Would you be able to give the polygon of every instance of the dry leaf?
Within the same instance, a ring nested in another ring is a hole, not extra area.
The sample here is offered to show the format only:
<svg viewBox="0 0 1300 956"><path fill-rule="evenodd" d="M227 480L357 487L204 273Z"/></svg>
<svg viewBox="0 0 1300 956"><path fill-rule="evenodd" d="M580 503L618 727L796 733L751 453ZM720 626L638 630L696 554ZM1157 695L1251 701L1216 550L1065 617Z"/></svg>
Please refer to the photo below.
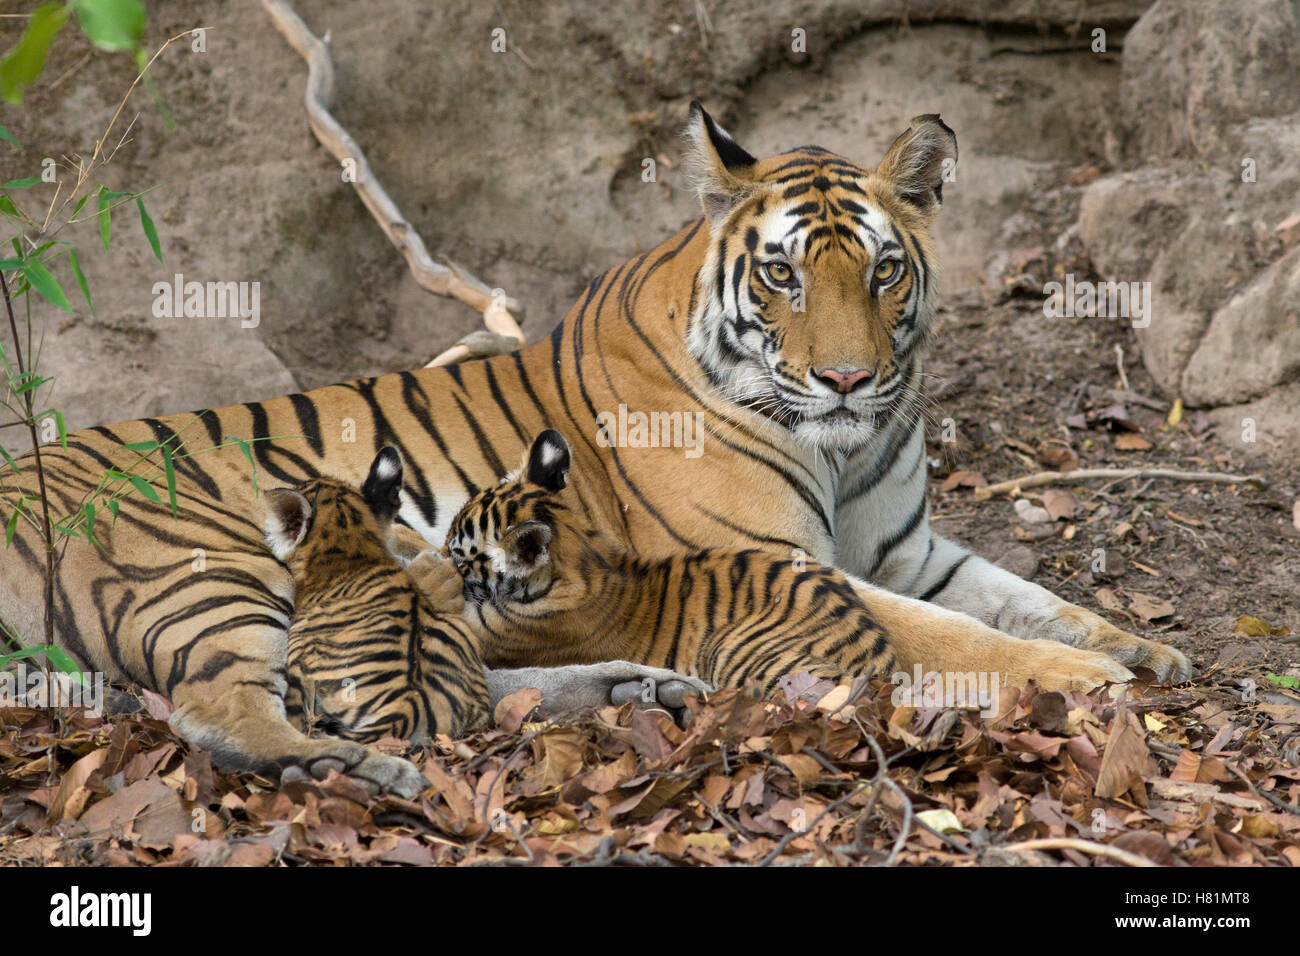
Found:
<svg viewBox="0 0 1300 956"><path fill-rule="evenodd" d="M1233 630L1251 637L1278 636L1287 636L1292 633L1286 625L1273 626L1259 618L1250 616L1241 616L1237 620Z"/></svg>
<svg viewBox="0 0 1300 956"><path fill-rule="evenodd" d="M1114 440L1114 446L1116 450L1125 451L1148 451L1154 446L1151 442L1135 432L1124 432L1116 436Z"/></svg>
<svg viewBox="0 0 1300 956"><path fill-rule="evenodd" d="M1139 592L1127 592L1130 600L1129 609L1145 621L1151 621L1170 616L1175 613L1175 606L1167 601L1157 597Z"/></svg>

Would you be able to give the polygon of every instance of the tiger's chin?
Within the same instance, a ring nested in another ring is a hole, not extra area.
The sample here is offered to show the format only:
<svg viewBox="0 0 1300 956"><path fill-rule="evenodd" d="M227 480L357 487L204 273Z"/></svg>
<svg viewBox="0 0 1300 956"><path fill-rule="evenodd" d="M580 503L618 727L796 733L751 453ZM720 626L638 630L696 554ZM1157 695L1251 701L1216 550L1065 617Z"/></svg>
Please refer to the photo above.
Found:
<svg viewBox="0 0 1300 956"><path fill-rule="evenodd" d="M878 430L874 415L857 413L840 406L829 412L813 417L802 417L792 428L793 435L801 444L822 451L850 452L869 442Z"/></svg>

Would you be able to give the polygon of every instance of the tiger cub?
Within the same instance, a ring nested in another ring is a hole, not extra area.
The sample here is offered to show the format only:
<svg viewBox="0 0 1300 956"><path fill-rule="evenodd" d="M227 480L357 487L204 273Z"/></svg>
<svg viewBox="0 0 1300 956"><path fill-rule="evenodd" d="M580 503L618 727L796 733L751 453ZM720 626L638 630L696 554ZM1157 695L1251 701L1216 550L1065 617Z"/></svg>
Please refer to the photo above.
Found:
<svg viewBox="0 0 1300 956"><path fill-rule="evenodd" d="M782 675L804 669L837 681L868 673L888 674L895 659L884 629L874 620L846 578L833 568L816 564L798 564L767 551L712 549L657 559L642 559L586 524L564 501L570 462L569 444L550 428L536 437L519 470L471 498L453 520L443 549L465 579L466 615L475 618L488 666L561 665L623 659L695 676L716 687L757 683L768 692Z"/></svg>
<svg viewBox="0 0 1300 956"><path fill-rule="evenodd" d="M449 593L442 578L449 563L430 553L414 559L407 568L389 552L404 470L398 450L387 446L379 452L360 491L337 481L318 477L293 488L268 491L266 536L273 553L289 567L295 581L295 610L288 637L286 712L291 722L305 731L311 721L334 736L368 743L389 735L419 743L438 732L460 737L487 726L488 690L476 640L466 621L457 614L463 603L456 588Z"/></svg>

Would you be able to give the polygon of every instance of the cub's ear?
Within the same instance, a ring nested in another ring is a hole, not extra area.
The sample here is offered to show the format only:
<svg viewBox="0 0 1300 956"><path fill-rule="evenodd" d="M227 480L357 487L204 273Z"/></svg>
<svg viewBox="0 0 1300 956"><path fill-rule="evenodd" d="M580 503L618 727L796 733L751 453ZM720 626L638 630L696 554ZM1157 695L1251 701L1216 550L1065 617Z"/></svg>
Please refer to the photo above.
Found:
<svg viewBox="0 0 1300 956"><path fill-rule="evenodd" d="M274 489L267 492L265 497L266 515L264 526L265 536L272 553L280 560L285 562L305 537L310 527L313 510L306 498L299 492L291 489Z"/></svg>
<svg viewBox="0 0 1300 956"><path fill-rule="evenodd" d="M553 429L547 429L539 434L533 443L528 453L525 475L529 481L542 487L550 492L558 492L566 486L571 463L570 449L567 442L561 434Z"/></svg>
<svg viewBox="0 0 1300 956"><path fill-rule="evenodd" d="M698 101L693 101L685 134L689 142L685 162L688 177L699 196L706 215L714 226L721 223L734 207L750 195L755 188L753 173L756 159L736 143L726 131L714 121Z"/></svg>
<svg viewBox="0 0 1300 956"><path fill-rule="evenodd" d="M362 494L375 517L382 524L391 520L400 509L400 494L404 477L404 465L400 454L394 446L384 446L373 461L368 474L362 486Z"/></svg>
<svg viewBox="0 0 1300 956"><path fill-rule="evenodd" d="M503 534L498 544L498 549L492 556L493 565L497 571L508 577L523 578L528 577L549 563L548 545L552 539L552 531L547 525L530 519L513 526Z"/></svg>
<svg viewBox="0 0 1300 956"><path fill-rule="evenodd" d="M943 122L938 114L925 114L913 118L909 129L897 137L877 168L877 174L893 183L904 200L933 217L942 201L942 187L945 179L951 180L957 158L957 144L955 133Z"/></svg>

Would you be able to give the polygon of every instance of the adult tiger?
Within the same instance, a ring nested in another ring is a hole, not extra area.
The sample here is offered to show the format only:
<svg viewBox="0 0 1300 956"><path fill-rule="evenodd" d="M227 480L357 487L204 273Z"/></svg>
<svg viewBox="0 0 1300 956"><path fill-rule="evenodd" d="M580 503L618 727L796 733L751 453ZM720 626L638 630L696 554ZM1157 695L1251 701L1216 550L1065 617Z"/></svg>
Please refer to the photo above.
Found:
<svg viewBox="0 0 1300 956"><path fill-rule="evenodd" d="M928 524L924 438L920 407L921 357L934 317L936 256L928 230L940 207L945 172L956 159L955 135L937 116L917 117L873 170L814 147L756 161L694 103L689 124L690 164L706 215L657 248L597 278L549 337L519 352L450 367L399 373L221 409L81 430L44 451L50 497L61 512L74 511L108 468L121 470L139 456L122 445L155 439L210 453L178 461L180 517L135 495L125 501L114 527L96 529L105 550L74 541L59 564L54 597L59 638L86 663L105 660L125 632L176 648L159 682L174 688L195 642L227 639L245 648L282 648L292 608L292 579L261 540L252 473L228 434L248 440L262 481L293 484L321 473L358 484L380 446L397 445L408 467L400 519L440 546L453 515L477 488L495 483L514 451L547 426L574 437L571 480L587 521L647 557L709 546L800 553L858 577L905 670L988 671L1061 688L1129 677L1125 664L1151 667L1161 678L1189 676L1188 659L1171 648L1138 638L933 534ZM24 522L0 574L0 615L24 635L40 634L42 548L36 528ZM645 413L704 424L703 451L640 443ZM25 459L20 478L4 477L0 497L12 507L19 491L35 493L33 470ZM177 695L177 708L197 725L213 717L213 701ZM634 426L622 448L596 416L626 417ZM269 688L255 704L272 716L283 709ZM205 556L205 571L193 570L195 549Z"/></svg>

